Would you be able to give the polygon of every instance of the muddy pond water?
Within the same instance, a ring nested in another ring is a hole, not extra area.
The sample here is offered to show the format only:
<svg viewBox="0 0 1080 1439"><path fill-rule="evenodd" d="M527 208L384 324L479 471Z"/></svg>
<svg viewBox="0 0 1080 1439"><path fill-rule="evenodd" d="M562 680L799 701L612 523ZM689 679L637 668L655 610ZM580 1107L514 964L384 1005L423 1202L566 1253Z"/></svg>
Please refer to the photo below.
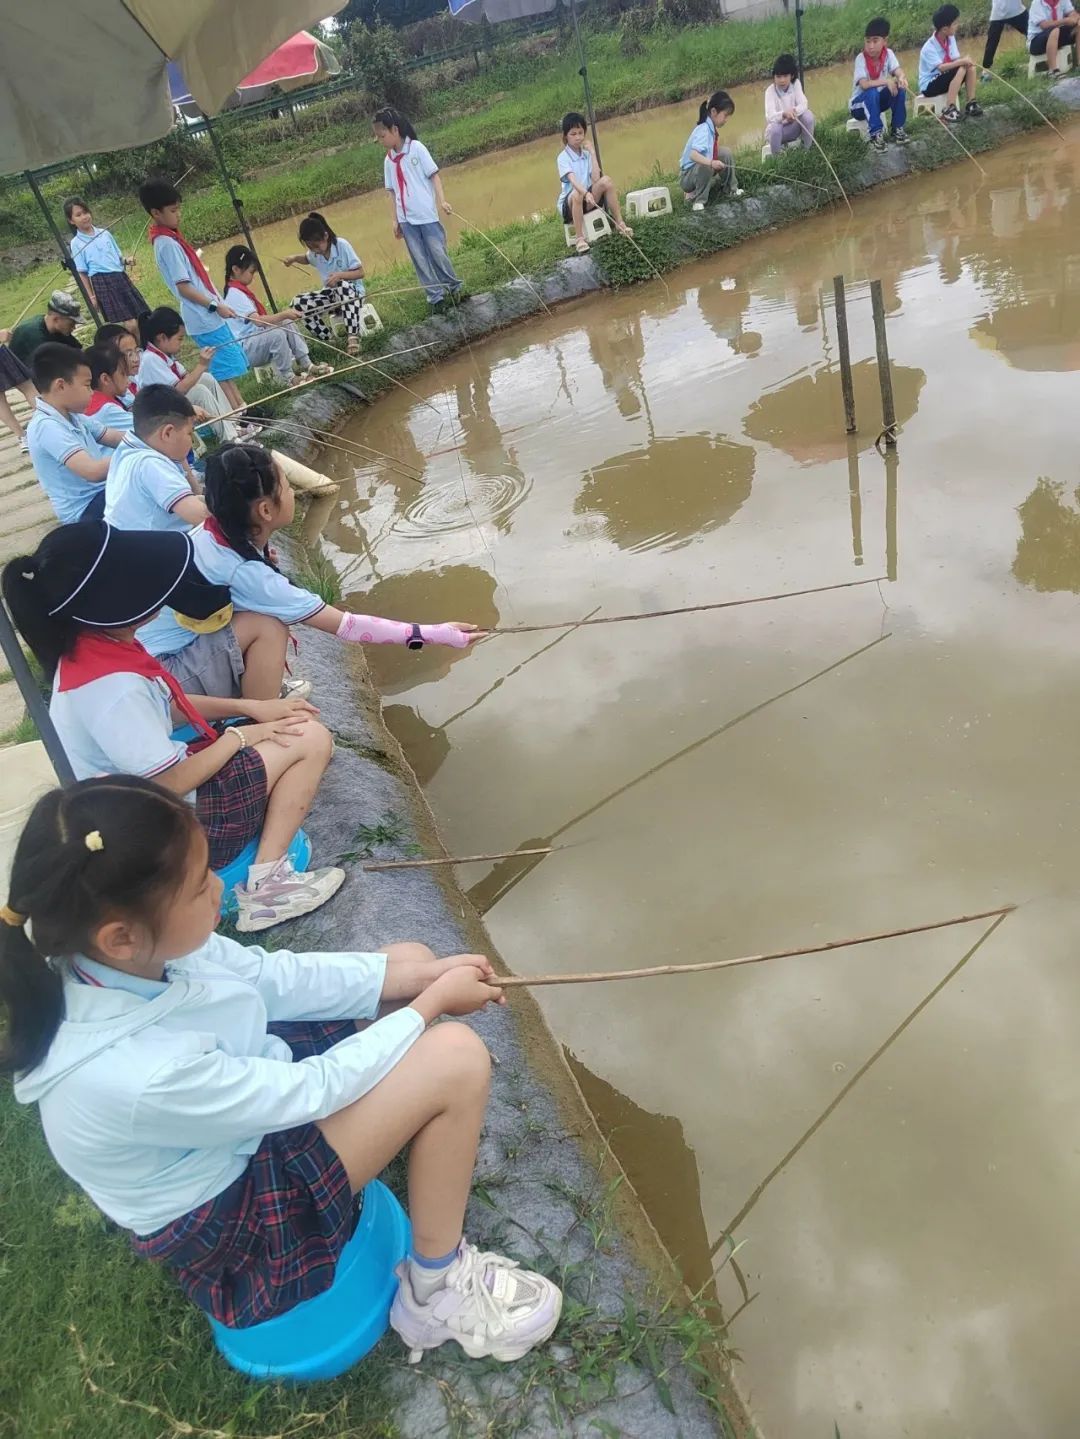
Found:
<svg viewBox="0 0 1080 1439"><path fill-rule="evenodd" d="M857 935L1016 902L1022 907L980 945L984 925L705 976L535 991L604 1128L691 1285L705 1284L729 1234L741 1248L717 1273L745 1391L768 1439L1007 1439L1080 1433L1075 1357L1080 1213L1079 1062L1080 493L1077 489L1077 385L1080 366L1080 159L1045 133L968 164L860 199L854 219L825 214L649 285L586 301L464 352L363 413L344 435L381 449L423 478L327 452L322 463L344 481L324 533L350 605L400 617L514 625L659 609L892 574L876 586L673 619L494 638L470 652L370 650L389 720L416 768L451 854L486 853L551 842L552 856L459 871L508 965L524 975L688 962ZM901 433L896 465L880 457L868 280L883 280ZM830 280L848 276L859 435L844 438Z"/></svg>
<svg viewBox="0 0 1080 1439"><path fill-rule="evenodd" d="M555 128L551 137L446 167L443 172L447 196L474 225L487 229L540 212L551 214L558 189L555 162L561 141ZM665 173L674 168L697 114L697 104L690 100L600 122L601 150L605 168L614 175L624 195L636 182L645 183L657 167ZM403 244L392 238L386 194L380 190L322 207L316 194L311 197L310 208L321 209L335 229L354 243L370 277L406 258ZM281 258L298 250L296 217L256 228L254 236L279 302L284 302L312 272L283 268ZM724 130L724 142L735 148L763 135L763 85L759 83L731 89L737 112ZM810 72L805 87L812 108L820 117L844 105L851 94L851 66L843 63ZM227 249L241 237L206 247L204 258L217 278ZM464 227L453 216L446 222L451 243L456 245ZM917 74L917 52L900 55L910 77ZM965 53L981 55L983 39L970 37L964 41ZM1018 40L1010 30L1002 43L1002 55Z"/></svg>

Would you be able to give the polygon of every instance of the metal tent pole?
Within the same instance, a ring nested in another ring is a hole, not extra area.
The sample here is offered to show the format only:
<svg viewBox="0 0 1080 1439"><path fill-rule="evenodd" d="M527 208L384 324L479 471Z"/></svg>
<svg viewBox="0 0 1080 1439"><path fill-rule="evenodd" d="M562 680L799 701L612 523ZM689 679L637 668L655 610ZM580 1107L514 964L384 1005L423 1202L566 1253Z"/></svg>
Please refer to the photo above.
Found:
<svg viewBox="0 0 1080 1439"><path fill-rule="evenodd" d="M30 716L37 728L59 781L63 785L75 783L75 775L49 714L48 707L27 661L5 605L0 601L0 645L24 700Z"/></svg>
<svg viewBox="0 0 1080 1439"><path fill-rule="evenodd" d="M63 267L72 273L90 315L98 326L104 323L91 298L83 278L70 257L70 251L42 193L33 172L28 170L24 174L52 233L62 260Z"/></svg>
<svg viewBox="0 0 1080 1439"><path fill-rule="evenodd" d="M586 110L591 132L597 168L602 175L603 170L596 124L595 114L593 109L586 56L579 25L576 0L570 0L570 6L580 62L579 74L583 81Z"/></svg>
<svg viewBox="0 0 1080 1439"><path fill-rule="evenodd" d="M249 247L255 256L257 268L272 311L277 311L277 304L270 287L267 276L254 244L254 240L245 215L243 204L233 185L217 133L208 115L204 120L207 133L210 137L222 178L230 198L240 226Z"/></svg>
<svg viewBox="0 0 1080 1439"><path fill-rule="evenodd" d="M796 0L795 9L796 42L797 52L797 59L800 82L804 79L805 64L804 57L802 22L804 11L800 0Z"/></svg>

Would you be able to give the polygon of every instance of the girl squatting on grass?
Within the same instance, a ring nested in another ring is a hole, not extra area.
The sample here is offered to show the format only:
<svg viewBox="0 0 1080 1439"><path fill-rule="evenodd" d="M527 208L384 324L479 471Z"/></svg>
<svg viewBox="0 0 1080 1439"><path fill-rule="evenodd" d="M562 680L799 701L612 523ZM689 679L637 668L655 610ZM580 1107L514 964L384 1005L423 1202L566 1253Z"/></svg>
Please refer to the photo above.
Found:
<svg viewBox="0 0 1080 1439"><path fill-rule="evenodd" d="M137 1254L170 1266L183 1291L202 1309L233 1328L260 1323L327 1289L352 1230L363 1186L408 1144L413 1255L403 1263L390 1321L415 1358L453 1338L471 1356L517 1359L553 1334L563 1298L551 1281L467 1243L461 1230L491 1075L483 1042L465 1025L432 1022L444 1015L464 1016L502 998L483 956L457 955L440 961L422 944L392 944L381 953L270 953L214 935L222 885L208 866L207 840L189 804L146 779L117 775L50 792L37 802L15 851L8 902L0 910L0 995L8 1015L2 1067L16 1071L16 1099L37 1104L48 1145L60 1166L114 1222L129 1230Z"/></svg>

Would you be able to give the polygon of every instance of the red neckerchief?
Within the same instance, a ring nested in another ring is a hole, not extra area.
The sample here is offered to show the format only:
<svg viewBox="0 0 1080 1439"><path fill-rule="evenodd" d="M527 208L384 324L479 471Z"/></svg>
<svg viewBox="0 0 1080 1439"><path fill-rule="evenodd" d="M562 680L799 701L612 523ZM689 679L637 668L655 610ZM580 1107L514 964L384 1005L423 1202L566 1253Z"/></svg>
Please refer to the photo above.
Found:
<svg viewBox="0 0 1080 1439"><path fill-rule="evenodd" d="M215 297L217 292L201 260L188 240L178 231L156 224L151 224L148 231L151 244L159 237L171 238L180 245L193 270L209 296Z"/></svg>
<svg viewBox="0 0 1080 1439"><path fill-rule="evenodd" d="M947 36L943 41L939 32L935 32L935 38L942 49L942 59L941 64L949 63L951 59L950 48L951 37ZM1055 5L1057 0L1054 0Z"/></svg>
<svg viewBox="0 0 1080 1439"><path fill-rule="evenodd" d="M221 528L217 520L212 516L208 516L204 523L204 530L220 547L232 550L233 546Z"/></svg>
<svg viewBox="0 0 1080 1439"><path fill-rule="evenodd" d="M219 737L192 704L175 678L136 640L129 642L118 641L90 631L81 631L70 655L61 658L56 672L56 688L60 693L75 689L107 675L121 673L133 673L151 680L163 680L167 686L173 702L196 731L202 742L213 742Z"/></svg>
<svg viewBox="0 0 1080 1439"><path fill-rule="evenodd" d="M1059 0L1045 0L1051 13L1051 19L1056 23L1058 19L1057 13Z"/></svg>
<svg viewBox="0 0 1080 1439"><path fill-rule="evenodd" d="M713 150L712 157L713 161L719 159L719 135L718 130L714 127Z"/></svg>
<svg viewBox="0 0 1080 1439"><path fill-rule="evenodd" d="M407 138L403 143L401 153L388 152L388 157L394 166L401 204L402 214L406 216L406 198L407 184L405 174L402 167L407 154L410 142Z"/></svg>
<svg viewBox="0 0 1080 1439"><path fill-rule="evenodd" d="M888 47L884 47L876 60L864 48L863 55L868 74L868 78L875 81L881 78L884 71L888 53Z"/></svg>
<svg viewBox="0 0 1080 1439"><path fill-rule="evenodd" d="M167 365L178 380L184 378L184 372L174 358L164 353L157 347L152 344L147 344L146 350L156 355Z"/></svg>
<svg viewBox="0 0 1080 1439"><path fill-rule="evenodd" d="M266 309L249 287L234 279L229 281L227 289L234 289L238 290L246 296L253 302L256 314L261 317L266 315Z"/></svg>
<svg viewBox="0 0 1080 1439"><path fill-rule="evenodd" d="M103 408L108 403L120 403L113 400L99 391L95 391L92 396L90 401L83 413L89 415L95 414Z"/></svg>

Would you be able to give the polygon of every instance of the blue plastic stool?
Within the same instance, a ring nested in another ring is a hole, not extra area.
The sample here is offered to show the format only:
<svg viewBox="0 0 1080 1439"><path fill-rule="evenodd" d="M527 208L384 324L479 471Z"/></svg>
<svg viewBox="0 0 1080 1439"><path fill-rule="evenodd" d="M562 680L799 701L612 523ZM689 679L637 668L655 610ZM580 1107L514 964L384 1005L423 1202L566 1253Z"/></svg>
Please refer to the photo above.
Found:
<svg viewBox="0 0 1080 1439"><path fill-rule="evenodd" d="M224 866L214 872L222 879L224 885L220 909L221 917L228 918L234 916L238 909L235 891L237 885L246 882L248 869L254 861L258 846L258 838L251 840L243 850ZM312 845L304 829L299 829L286 854L297 871L306 870L311 860Z"/></svg>
<svg viewBox="0 0 1080 1439"><path fill-rule="evenodd" d="M307 1382L336 1378L363 1358L387 1330L391 1305L399 1283L394 1271L409 1251L412 1233L406 1213L388 1188L376 1179L365 1186L362 1212L355 1231L342 1252L331 1288L282 1315L244 1329L230 1329L211 1318L210 1323L217 1349L233 1368L255 1379Z"/></svg>

